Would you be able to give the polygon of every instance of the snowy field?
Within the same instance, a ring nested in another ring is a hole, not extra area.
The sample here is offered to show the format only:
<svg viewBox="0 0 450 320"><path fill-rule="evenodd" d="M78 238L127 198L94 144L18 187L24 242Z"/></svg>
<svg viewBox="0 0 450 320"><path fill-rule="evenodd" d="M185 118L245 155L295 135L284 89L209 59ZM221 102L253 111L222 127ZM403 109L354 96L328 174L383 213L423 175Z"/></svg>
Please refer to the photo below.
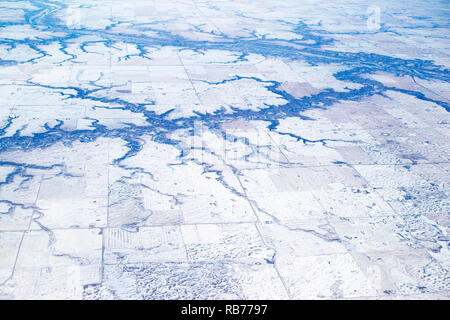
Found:
<svg viewBox="0 0 450 320"><path fill-rule="evenodd" d="M215 0L32 0L0 2L0 299L450 299L450 188L450 30L448 1Z"/></svg>

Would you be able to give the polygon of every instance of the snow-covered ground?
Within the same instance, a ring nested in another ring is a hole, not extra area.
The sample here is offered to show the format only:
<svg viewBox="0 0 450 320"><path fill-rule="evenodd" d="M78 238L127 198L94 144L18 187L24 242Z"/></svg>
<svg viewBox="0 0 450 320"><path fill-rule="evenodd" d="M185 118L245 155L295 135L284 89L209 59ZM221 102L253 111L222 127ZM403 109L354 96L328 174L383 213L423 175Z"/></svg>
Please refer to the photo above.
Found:
<svg viewBox="0 0 450 320"><path fill-rule="evenodd" d="M450 298L449 214L450 152L450 80L449 1L438 1L224 0L60 0L0 1L0 299L324 299L423 299Z"/></svg>

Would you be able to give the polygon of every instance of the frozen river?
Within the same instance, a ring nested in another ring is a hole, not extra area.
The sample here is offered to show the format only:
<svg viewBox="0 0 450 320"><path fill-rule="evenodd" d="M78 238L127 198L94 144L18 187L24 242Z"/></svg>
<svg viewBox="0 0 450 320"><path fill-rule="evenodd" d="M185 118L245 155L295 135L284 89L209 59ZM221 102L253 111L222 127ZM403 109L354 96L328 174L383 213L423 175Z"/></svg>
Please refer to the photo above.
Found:
<svg viewBox="0 0 450 320"><path fill-rule="evenodd" d="M448 1L406 1L226 0L102 0L46 1L0 1L0 299L383 299L400 298L423 299L450 298L449 214L450 130L450 5Z"/></svg>

